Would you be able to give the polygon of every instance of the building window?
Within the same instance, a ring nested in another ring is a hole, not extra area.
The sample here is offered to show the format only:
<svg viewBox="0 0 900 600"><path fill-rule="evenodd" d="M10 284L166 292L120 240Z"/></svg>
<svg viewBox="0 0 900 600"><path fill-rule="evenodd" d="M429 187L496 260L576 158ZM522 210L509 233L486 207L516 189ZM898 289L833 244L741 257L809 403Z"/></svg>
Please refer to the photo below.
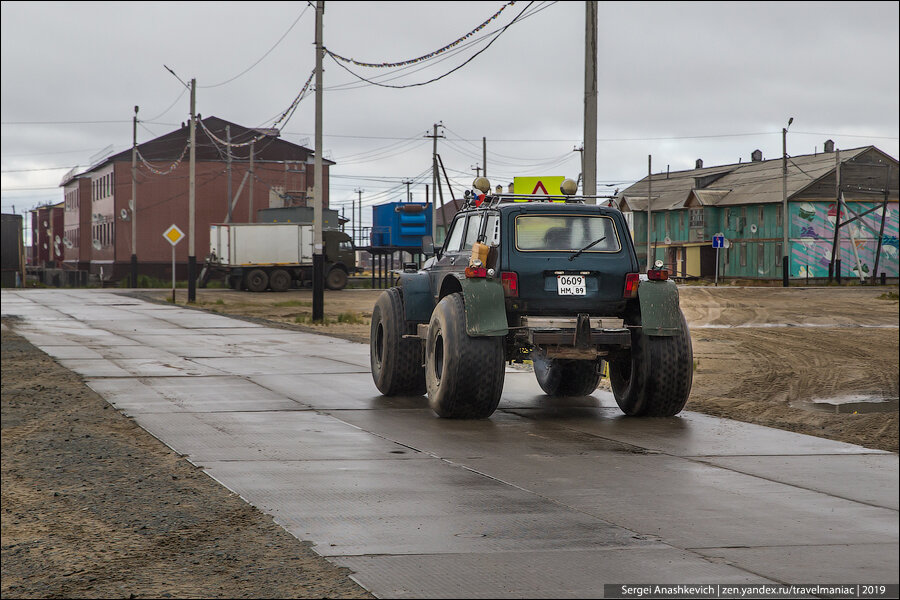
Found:
<svg viewBox="0 0 900 600"><path fill-rule="evenodd" d="M781 207L778 207L775 212L776 222L776 228L780 229L783 228L783 211Z"/></svg>
<svg viewBox="0 0 900 600"><path fill-rule="evenodd" d="M723 217L724 227L726 230L732 228L730 224L730 220L731 212L730 208L725 208L723 212Z"/></svg>
<svg viewBox="0 0 900 600"><path fill-rule="evenodd" d="M758 208L758 222L757 224L760 229L763 225L765 220L765 213L764 206L760 205Z"/></svg>
<svg viewBox="0 0 900 600"><path fill-rule="evenodd" d="M747 267L747 242L740 242L740 267Z"/></svg>
<svg viewBox="0 0 900 600"><path fill-rule="evenodd" d="M690 209L690 227L704 227L704 212L703 208L697 208L695 209Z"/></svg>
<svg viewBox="0 0 900 600"><path fill-rule="evenodd" d="M763 243L757 243L757 269L761 271L764 269L765 259L765 247Z"/></svg>

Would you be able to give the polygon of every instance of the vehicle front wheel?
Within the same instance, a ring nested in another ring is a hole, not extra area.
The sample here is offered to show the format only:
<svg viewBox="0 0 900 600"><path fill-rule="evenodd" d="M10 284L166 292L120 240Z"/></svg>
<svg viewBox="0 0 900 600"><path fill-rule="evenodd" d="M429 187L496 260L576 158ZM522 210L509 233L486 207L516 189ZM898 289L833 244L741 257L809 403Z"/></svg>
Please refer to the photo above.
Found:
<svg viewBox="0 0 900 600"><path fill-rule="evenodd" d="M688 399L692 384L693 367L692 346L689 331L683 314L681 314L681 330L676 336L645 336L638 327L632 330L632 345L630 350L619 353L610 359L610 383L618 405L627 415L636 416L667 417L676 415L683 409Z"/></svg>
<svg viewBox="0 0 900 600"><path fill-rule="evenodd" d="M401 395L421 395L425 393L425 379L420 342L414 339L404 339L403 335L407 333L402 294L399 288L390 288L380 295L373 309L370 334L370 363L374 382L381 393L388 396Z"/></svg>
<svg viewBox="0 0 900 600"><path fill-rule="evenodd" d="M339 267L333 267L328 273L326 277L326 287L330 290L341 290L347 285L348 277L346 271Z"/></svg>
<svg viewBox="0 0 900 600"><path fill-rule="evenodd" d="M469 419L481 419L489 417L496 409L501 397L505 374L504 348L501 337L470 337L466 331L465 305L462 294L456 293L444 297L435 308L430 321L425 353L425 375L430 407L437 415L444 418Z"/></svg>

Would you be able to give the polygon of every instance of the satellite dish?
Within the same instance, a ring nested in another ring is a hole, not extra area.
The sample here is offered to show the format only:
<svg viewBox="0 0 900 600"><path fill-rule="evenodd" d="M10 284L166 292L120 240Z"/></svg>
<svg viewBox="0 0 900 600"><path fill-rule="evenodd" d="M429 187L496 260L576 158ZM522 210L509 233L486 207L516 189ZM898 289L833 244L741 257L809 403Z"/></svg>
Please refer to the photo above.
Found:
<svg viewBox="0 0 900 600"><path fill-rule="evenodd" d="M664 240L664 243L667 245L671 245L672 243L672 241L670 237L668 236L666 236Z"/></svg>
<svg viewBox="0 0 900 600"><path fill-rule="evenodd" d="M72 249L74 245L73 245L72 241L67 238L66 237L63 241L64 244L67 249Z"/></svg>
<svg viewBox="0 0 900 600"><path fill-rule="evenodd" d="M729 249L731 247L731 243L730 240L726 239L724 241L724 247L725 249Z"/></svg>
<svg viewBox="0 0 900 600"><path fill-rule="evenodd" d="M43 245L43 249L47 249L48 248L47 243L44 243Z"/></svg>
<svg viewBox="0 0 900 600"><path fill-rule="evenodd" d="M93 248L98 251L102 249L102 245L99 239L93 239L92 244Z"/></svg>
<svg viewBox="0 0 900 600"><path fill-rule="evenodd" d="M758 230L758 228L756 224L751 224L750 229L750 230L752 233L756 233Z"/></svg>
<svg viewBox="0 0 900 600"><path fill-rule="evenodd" d="M47 221L45 219L43 222L44 227L47 228L49 226Z"/></svg>
<svg viewBox="0 0 900 600"><path fill-rule="evenodd" d="M61 255L61 251L59 247L60 246L54 246L55 255L58 257L62 256Z"/></svg>
<svg viewBox="0 0 900 600"><path fill-rule="evenodd" d="M122 221L128 221L129 219L129 214L127 209L126 208L122 208L120 212L120 217Z"/></svg>
<svg viewBox="0 0 900 600"><path fill-rule="evenodd" d="M57 244L58 245L61 241L61 237L58 235L56 235L55 238L55 244Z"/></svg>

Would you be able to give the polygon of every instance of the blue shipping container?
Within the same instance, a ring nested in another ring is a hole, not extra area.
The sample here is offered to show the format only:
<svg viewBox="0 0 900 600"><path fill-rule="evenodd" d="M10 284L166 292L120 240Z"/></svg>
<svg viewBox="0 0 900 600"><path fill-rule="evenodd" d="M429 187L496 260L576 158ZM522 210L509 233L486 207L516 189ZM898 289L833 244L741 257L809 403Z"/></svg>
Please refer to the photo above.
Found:
<svg viewBox="0 0 900 600"><path fill-rule="evenodd" d="M373 206L372 246L390 246L410 248L422 248L422 236L431 235L432 229L432 204L410 202L406 203L396 202Z"/></svg>

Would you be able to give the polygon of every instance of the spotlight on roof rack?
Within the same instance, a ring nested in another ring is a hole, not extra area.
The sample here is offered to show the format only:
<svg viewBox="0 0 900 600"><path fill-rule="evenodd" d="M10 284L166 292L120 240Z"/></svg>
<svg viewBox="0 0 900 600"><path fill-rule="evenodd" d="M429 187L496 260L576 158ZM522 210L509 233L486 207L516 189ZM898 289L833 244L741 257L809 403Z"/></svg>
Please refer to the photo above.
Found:
<svg viewBox="0 0 900 600"><path fill-rule="evenodd" d="M570 196L576 194L577 190L577 182L569 178L565 178L560 187L560 190L563 195Z"/></svg>
<svg viewBox="0 0 900 600"><path fill-rule="evenodd" d="M477 177L473 182L472 186L479 191L484 194L486 194L490 191L491 187L490 183L488 179L484 177Z"/></svg>

